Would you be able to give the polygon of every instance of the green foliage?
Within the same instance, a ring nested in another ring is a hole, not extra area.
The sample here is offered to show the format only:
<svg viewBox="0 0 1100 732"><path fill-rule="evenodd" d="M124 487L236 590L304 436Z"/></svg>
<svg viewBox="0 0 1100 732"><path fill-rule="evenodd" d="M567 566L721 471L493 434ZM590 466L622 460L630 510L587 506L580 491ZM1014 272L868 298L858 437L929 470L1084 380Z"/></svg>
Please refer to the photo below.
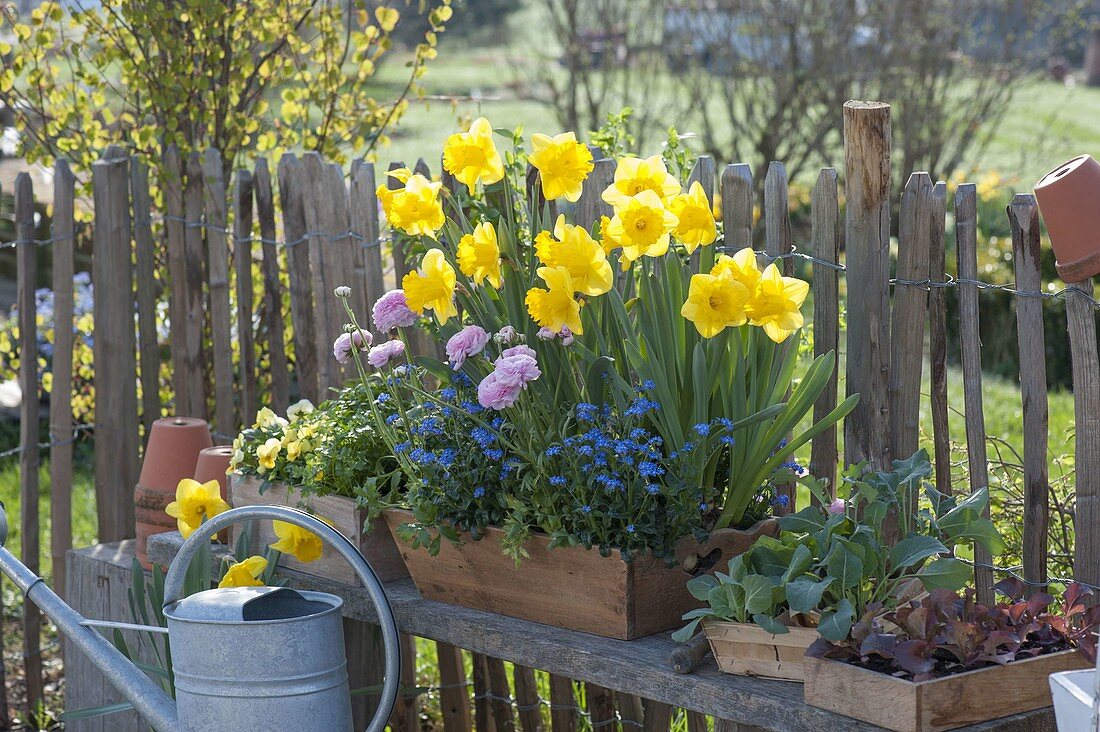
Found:
<svg viewBox="0 0 1100 732"><path fill-rule="evenodd" d="M821 637L834 642L848 638L856 619L893 609L926 590L959 590L971 577L970 567L953 556L954 547L980 544L996 555L1004 545L992 523L982 515L988 505L988 491L983 488L960 500L939 493L925 481L932 471L927 453L922 449L906 460L894 460L892 471L861 473L863 466L852 467L843 478L850 497L830 504L820 481L805 479L817 502L799 511L779 518L780 538L762 537L744 554L731 558L726 572L698 576L687 583L691 593L709 606L684 615L691 622L674 636L684 642L704 618L752 622L775 634L785 633L789 623L816 624ZM903 513L921 486L927 495L927 507ZM893 545L888 535L896 524L902 539Z"/></svg>

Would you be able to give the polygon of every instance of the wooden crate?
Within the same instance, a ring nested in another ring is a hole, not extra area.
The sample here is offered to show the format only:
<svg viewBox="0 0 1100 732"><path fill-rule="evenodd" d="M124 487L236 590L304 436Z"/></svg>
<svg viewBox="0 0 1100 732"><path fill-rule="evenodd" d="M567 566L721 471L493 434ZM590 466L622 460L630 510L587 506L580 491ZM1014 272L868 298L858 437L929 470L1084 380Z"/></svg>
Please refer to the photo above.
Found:
<svg viewBox="0 0 1100 732"><path fill-rule="evenodd" d="M384 519L378 518L373 521L369 531L363 531L367 512L357 507L354 500L338 496L303 495L298 489L284 484L271 483L261 494L262 481L253 476L231 475L229 483L229 504L234 507L253 505L275 505L301 508L327 520L341 533L356 545L383 583L408 577L408 572ZM321 558L305 564L284 553L280 561L281 565L303 572L354 585L361 585L351 566L327 546ZM270 521L253 522L251 552L260 554L263 547L277 541ZM231 547L235 545L246 524L235 524L231 529Z"/></svg>
<svg viewBox="0 0 1100 732"><path fill-rule="evenodd" d="M807 704L849 716L898 732L939 732L1051 706L1052 699L1047 677L1053 673L1090 667L1088 663L1077 651L1065 651L1008 664L981 669L917 683L837 661L812 657L805 657L804 699Z"/></svg>
<svg viewBox="0 0 1100 732"><path fill-rule="evenodd" d="M703 625L706 636L718 665L723 672L738 675L755 676L800 682L804 680L803 658L806 650L819 636L815 628L790 627L787 634L773 635L757 625L715 620L706 620Z"/></svg>
<svg viewBox="0 0 1100 732"><path fill-rule="evenodd" d="M684 539L676 552L681 566L670 568L662 561L646 555L627 564L616 552L605 558L598 551L575 547L548 548L549 536L534 534L524 546L530 555L518 565L501 551L502 529L490 528L483 539L456 545L444 540L437 557L399 542L400 552L420 593L428 599L609 637L630 640L679 627L683 613L702 605L685 588L691 575L681 567L694 567L697 573L723 567L730 557L743 552L762 534L774 535L778 528L773 518L745 530L720 530L702 545L693 539ZM386 510L385 517L395 535L398 525L413 521L410 512L400 510Z"/></svg>

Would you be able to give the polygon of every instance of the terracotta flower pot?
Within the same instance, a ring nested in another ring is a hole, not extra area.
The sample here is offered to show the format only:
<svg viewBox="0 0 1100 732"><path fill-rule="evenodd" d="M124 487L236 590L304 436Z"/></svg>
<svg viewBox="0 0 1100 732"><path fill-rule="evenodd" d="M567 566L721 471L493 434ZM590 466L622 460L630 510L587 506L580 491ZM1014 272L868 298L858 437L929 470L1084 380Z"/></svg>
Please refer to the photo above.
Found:
<svg viewBox="0 0 1100 732"><path fill-rule="evenodd" d="M165 507L174 499L176 488L181 479L195 477L196 463L202 450L213 446L207 421L196 418L174 417L157 420L153 426L146 449L138 484L134 494L136 519L136 555L146 569L151 567L147 557L147 540L150 535L176 530L176 521L165 513Z"/></svg>
<svg viewBox="0 0 1100 732"><path fill-rule="evenodd" d="M220 486L220 493L223 500L227 500L227 473L234 449L230 446L213 446L201 450L193 473L194 479L200 483L206 483L212 480L217 480ZM229 530L224 530L217 535L219 541L226 544L229 540Z"/></svg>
<svg viewBox="0 0 1100 732"><path fill-rule="evenodd" d="M1056 267L1060 278L1070 284L1100 273L1100 163L1086 154L1072 159L1047 174L1036 184L1034 192L1056 256Z"/></svg>

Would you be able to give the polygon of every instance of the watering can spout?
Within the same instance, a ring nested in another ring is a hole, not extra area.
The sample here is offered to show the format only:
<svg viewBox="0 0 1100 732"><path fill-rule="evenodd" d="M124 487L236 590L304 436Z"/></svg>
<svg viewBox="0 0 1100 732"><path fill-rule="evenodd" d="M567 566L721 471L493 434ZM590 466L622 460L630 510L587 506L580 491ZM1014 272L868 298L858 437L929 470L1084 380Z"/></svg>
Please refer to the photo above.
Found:
<svg viewBox="0 0 1100 732"><path fill-rule="evenodd" d="M158 732L178 732L179 727L175 705L169 695L135 666L112 644L87 624L85 618L68 605L36 575L11 554L4 546L8 532L7 517L0 501L0 570L12 580L25 596L45 613L69 641L77 645L89 660L103 672L107 678L154 728Z"/></svg>

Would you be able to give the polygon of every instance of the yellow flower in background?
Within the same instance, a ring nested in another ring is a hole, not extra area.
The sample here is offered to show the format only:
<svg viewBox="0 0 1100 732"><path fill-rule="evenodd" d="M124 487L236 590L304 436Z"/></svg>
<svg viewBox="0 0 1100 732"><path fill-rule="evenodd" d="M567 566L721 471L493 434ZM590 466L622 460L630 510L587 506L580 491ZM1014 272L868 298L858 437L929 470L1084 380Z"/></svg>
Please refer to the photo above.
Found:
<svg viewBox="0 0 1100 732"><path fill-rule="evenodd" d="M655 257L664 255L668 251L670 231L679 223L677 217L665 207L659 196L651 190L646 189L634 196L622 200L607 228L607 234L620 243L623 249L622 265L624 270L634 261L645 255Z"/></svg>
<svg viewBox="0 0 1100 732"><path fill-rule="evenodd" d="M273 520L273 529L278 541L270 545L271 549L290 555L299 561L305 563L314 561L322 556L323 543L317 535L307 530L283 521Z"/></svg>
<svg viewBox="0 0 1100 732"><path fill-rule="evenodd" d="M535 243L536 253L541 262L548 267L564 267L569 272L575 291L590 296L602 295L610 290L614 281L614 274L603 249L583 227L567 224L564 215L558 215L553 236L546 230L537 235Z"/></svg>
<svg viewBox="0 0 1100 732"><path fill-rule="evenodd" d="M700 245L705 246L714 242L717 234L715 221L710 204L700 182L694 181L688 192L673 197L668 204L669 210L679 219L673 233L684 245L690 254Z"/></svg>
<svg viewBox="0 0 1100 732"><path fill-rule="evenodd" d="M574 286L568 270L564 267L540 267L537 272L547 285L547 289L535 288L528 290L525 301L530 315L537 324L558 333L564 327L568 327L575 335L581 335L583 331L580 316L580 304L574 297Z"/></svg>
<svg viewBox="0 0 1100 732"><path fill-rule="evenodd" d="M502 283L500 264L500 252L496 232L491 222L485 222L477 225L471 234L464 235L459 242L456 256L460 270L477 285L487 280L494 288L500 288Z"/></svg>
<svg viewBox="0 0 1100 732"><path fill-rule="evenodd" d="M668 172L664 162L658 154L647 158L623 158L618 163L612 184L605 189L602 195L603 200L617 209L629 199L644 191L653 191L663 203L681 192L681 186L677 179Z"/></svg>
<svg viewBox="0 0 1100 732"><path fill-rule="evenodd" d="M176 519L179 532L184 538L188 538L201 524L204 519L211 518L231 508L221 496L219 481L214 480L201 484L192 479L183 479L178 483L174 500L166 506L165 510L168 515Z"/></svg>
<svg viewBox="0 0 1100 732"><path fill-rule="evenodd" d="M591 152L586 146L576 140L575 132L565 132L552 137L539 133L532 134L532 152L528 159L529 163L539 171L543 194L549 200L555 200L562 197L571 202L577 201L581 194L583 183L593 169L594 165Z"/></svg>
<svg viewBox="0 0 1100 732"><path fill-rule="evenodd" d="M218 584L218 588L224 588L258 586L264 586L259 579L267 567L267 560L261 556L252 556L240 562L235 563L228 567L224 576Z"/></svg>
<svg viewBox="0 0 1100 732"><path fill-rule="evenodd" d="M809 289L808 283L796 278L783 276L773 262L765 268L755 291L745 307L745 312L752 324L762 327L767 335L776 343L781 343L794 331L802 327L804 320L800 309L807 296Z"/></svg>
<svg viewBox="0 0 1100 732"><path fill-rule="evenodd" d="M277 459L282 447L282 442L277 438L270 438L263 444L257 447L257 458L259 465L259 469L261 473L274 469Z"/></svg>
<svg viewBox="0 0 1100 732"><path fill-rule="evenodd" d="M621 247L621 243L618 240L611 236L608 230L612 219L605 215L600 218L600 242L605 254L609 256L613 250Z"/></svg>
<svg viewBox="0 0 1100 732"><path fill-rule="evenodd" d="M710 338L718 334L727 327L736 327L744 324L747 320L745 307L750 295L749 289L733 278L710 274L695 274L690 281L688 297L681 310L681 315L694 324L702 337Z"/></svg>
<svg viewBox="0 0 1100 732"><path fill-rule="evenodd" d="M438 231L445 224L445 217L438 195L443 183L430 181L422 175L411 173L407 167L388 172L390 176L402 181L405 185L400 189L391 190L384 184L377 187L376 194L381 203L387 220L389 224L411 236L425 235L434 239Z"/></svg>
<svg viewBox="0 0 1100 732"><path fill-rule="evenodd" d="M254 427L264 428L274 426L285 426L288 421L277 415L269 408L263 407L257 413Z"/></svg>
<svg viewBox="0 0 1100 732"><path fill-rule="evenodd" d="M492 139L492 129L488 119L479 116L472 124L468 132L461 132L450 135L446 141L443 151L443 168L464 184L473 192L479 182L488 185L498 182L505 176L501 158Z"/></svg>
<svg viewBox="0 0 1100 732"><path fill-rule="evenodd" d="M419 270L406 274L402 281L407 307L414 312L421 314L425 308L433 310L440 325L444 325L450 318L458 314L454 299L457 277L454 269L440 249L432 248L423 256Z"/></svg>
<svg viewBox="0 0 1100 732"><path fill-rule="evenodd" d="M761 278L761 271L758 266L756 253L753 249L745 247L732 256L721 254L712 269L710 274L727 276L745 285L750 292L754 291Z"/></svg>

